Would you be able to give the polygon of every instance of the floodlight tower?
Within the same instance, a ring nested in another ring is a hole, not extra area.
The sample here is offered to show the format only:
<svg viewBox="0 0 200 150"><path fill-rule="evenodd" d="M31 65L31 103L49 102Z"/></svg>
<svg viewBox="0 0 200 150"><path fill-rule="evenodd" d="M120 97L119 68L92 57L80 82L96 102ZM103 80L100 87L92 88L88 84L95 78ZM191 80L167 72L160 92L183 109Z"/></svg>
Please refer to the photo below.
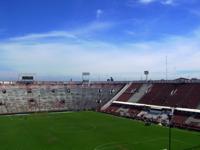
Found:
<svg viewBox="0 0 200 150"><path fill-rule="evenodd" d="M88 84L89 86L90 80L90 72L82 72L82 83L84 84Z"/></svg>
<svg viewBox="0 0 200 150"><path fill-rule="evenodd" d="M146 76L146 81L148 81L148 79L149 71L144 71L144 75Z"/></svg>

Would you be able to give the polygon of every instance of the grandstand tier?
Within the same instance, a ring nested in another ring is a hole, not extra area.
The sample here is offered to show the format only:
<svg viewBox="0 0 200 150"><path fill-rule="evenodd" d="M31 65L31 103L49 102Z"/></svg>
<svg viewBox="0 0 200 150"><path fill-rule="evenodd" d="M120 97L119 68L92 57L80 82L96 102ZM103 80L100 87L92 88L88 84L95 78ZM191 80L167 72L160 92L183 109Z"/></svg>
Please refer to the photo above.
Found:
<svg viewBox="0 0 200 150"><path fill-rule="evenodd" d="M47 82L40 84L41 83L27 84L18 83L6 84L0 84L0 114L23 113L27 112L46 111L50 111L73 110L88 110L100 108L103 105L115 95L124 85L124 83L97 83L88 85L84 85L78 82L76 83L64 84L66 83L54 83Z"/></svg>
<svg viewBox="0 0 200 150"><path fill-rule="evenodd" d="M200 83L167 82L163 83L157 82L140 82L92 82L88 84L85 84L81 82L71 82L67 83L63 82L34 82L29 84L14 82L1 82L0 87L0 114L6 114L25 113L45 111L64 111L71 110L75 111L80 110L96 110L116 115L158 123L165 125L169 125L169 115L172 109L175 108L174 115L172 119L173 126L182 128L186 128L200 130Z"/></svg>
<svg viewBox="0 0 200 150"><path fill-rule="evenodd" d="M198 83L152 83L140 83L131 83L127 89L122 93L116 101L113 101L107 109L102 109L103 112L108 113L115 115L146 121L157 123L168 126L169 124L169 116L173 109L175 108L174 114L172 120L172 125L175 127L191 129L196 130L200 130L200 112L199 108L200 104L200 84Z"/></svg>

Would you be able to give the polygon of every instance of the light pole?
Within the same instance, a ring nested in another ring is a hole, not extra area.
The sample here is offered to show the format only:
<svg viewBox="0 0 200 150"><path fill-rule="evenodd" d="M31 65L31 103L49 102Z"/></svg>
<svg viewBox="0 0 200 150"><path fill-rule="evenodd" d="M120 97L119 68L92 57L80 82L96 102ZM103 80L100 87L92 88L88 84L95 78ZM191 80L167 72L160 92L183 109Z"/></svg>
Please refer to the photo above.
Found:
<svg viewBox="0 0 200 150"><path fill-rule="evenodd" d="M168 145L168 150L171 150L171 130L172 124L172 120L174 113L174 108L172 108L170 113L168 114L169 124L169 130L168 134L169 138L168 136L169 141L167 142L169 142Z"/></svg>

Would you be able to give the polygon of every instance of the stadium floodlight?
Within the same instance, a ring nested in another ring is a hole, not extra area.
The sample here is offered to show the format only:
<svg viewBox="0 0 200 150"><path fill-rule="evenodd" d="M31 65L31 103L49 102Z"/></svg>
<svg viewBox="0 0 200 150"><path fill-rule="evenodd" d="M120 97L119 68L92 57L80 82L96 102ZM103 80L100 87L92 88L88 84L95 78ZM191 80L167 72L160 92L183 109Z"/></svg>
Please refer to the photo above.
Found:
<svg viewBox="0 0 200 150"><path fill-rule="evenodd" d="M90 79L90 72L82 72L82 82L84 83L88 83L89 85Z"/></svg>
<svg viewBox="0 0 200 150"><path fill-rule="evenodd" d="M146 81L148 81L148 79L149 71L144 71L144 75L146 76Z"/></svg>

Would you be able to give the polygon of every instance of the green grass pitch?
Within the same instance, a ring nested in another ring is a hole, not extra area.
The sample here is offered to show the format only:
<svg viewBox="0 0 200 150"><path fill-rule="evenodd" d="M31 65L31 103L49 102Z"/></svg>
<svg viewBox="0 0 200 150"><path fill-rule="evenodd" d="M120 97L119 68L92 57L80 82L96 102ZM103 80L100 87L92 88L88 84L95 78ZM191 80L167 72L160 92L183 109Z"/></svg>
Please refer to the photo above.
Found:
<svg viewBox="0 0 200 150"><path fill-rule="evenodd" d="M67 113L47 113L18 116L0 116L0 150L162 150L167 149L168 141L168 130L167 128L154 125L149 126L145 126L144 123L132 120L94 112L71 112ZM172 150L200 150L200 132L194 132L177 129L172 129Z"/></svg>

